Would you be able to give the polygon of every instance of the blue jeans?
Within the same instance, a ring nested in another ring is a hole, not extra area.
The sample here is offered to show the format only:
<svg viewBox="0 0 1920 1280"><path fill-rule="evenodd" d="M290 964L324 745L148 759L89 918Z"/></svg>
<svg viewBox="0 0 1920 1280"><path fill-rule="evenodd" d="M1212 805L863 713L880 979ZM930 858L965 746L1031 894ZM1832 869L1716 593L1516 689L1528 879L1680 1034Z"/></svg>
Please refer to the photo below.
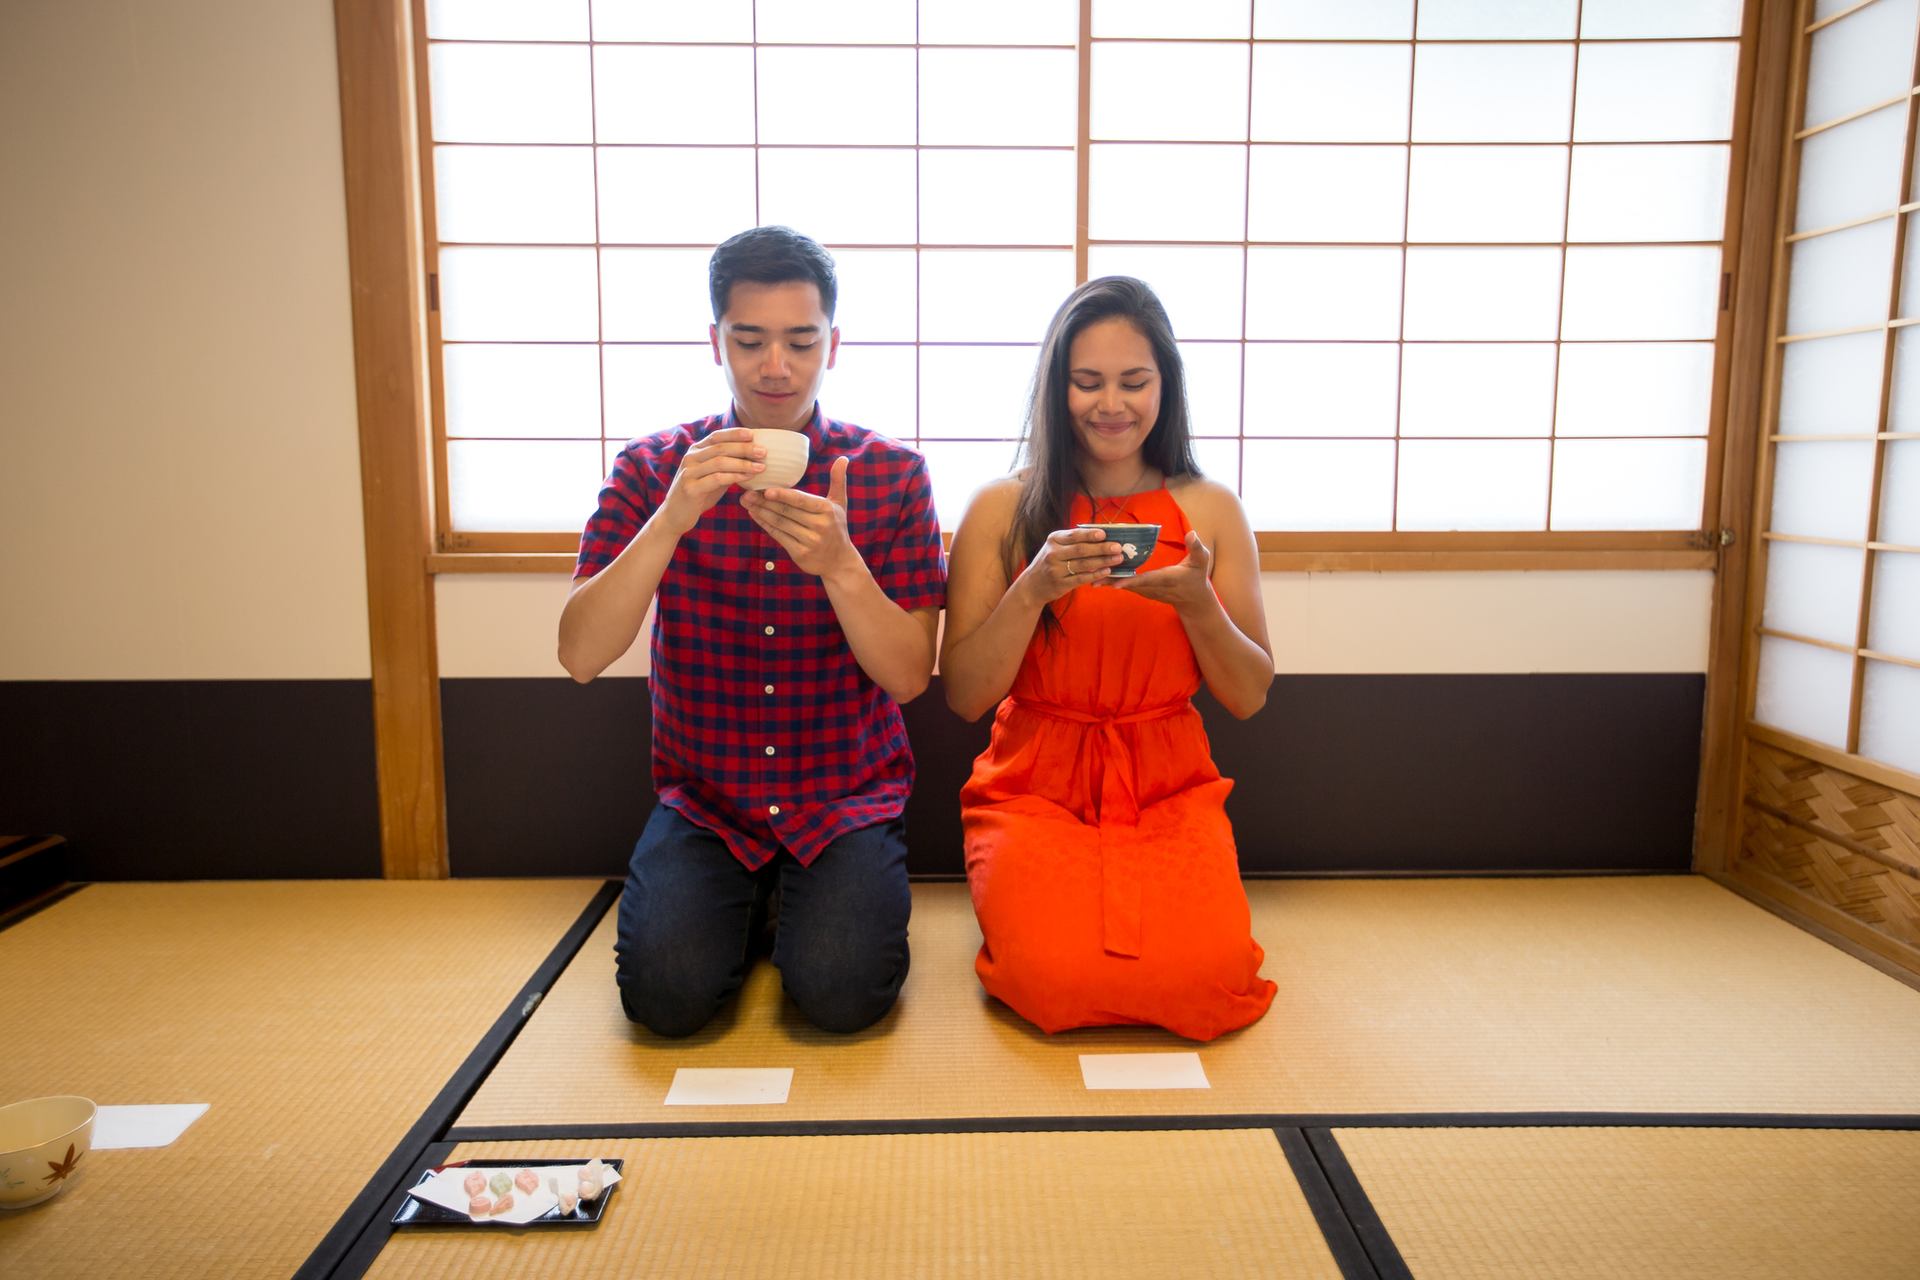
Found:
<svg viewBox="0 0 1920 1280"><path fill-rule="evenodd" d="M856 1032L878 1020L894 1003L910 965L907 931L910 907L904 820L896 819L849 832L828 845L808 867L784 853L756 872L738 863L719 836L689 820L666 804L657 804L636 844L618 910L617 979L626 1016L665 1037L687 1036L703 1028L740 986L754 955L756 907L778 889L778 920L772 957L787 993L812 1024L831 1032Z"/></svg>

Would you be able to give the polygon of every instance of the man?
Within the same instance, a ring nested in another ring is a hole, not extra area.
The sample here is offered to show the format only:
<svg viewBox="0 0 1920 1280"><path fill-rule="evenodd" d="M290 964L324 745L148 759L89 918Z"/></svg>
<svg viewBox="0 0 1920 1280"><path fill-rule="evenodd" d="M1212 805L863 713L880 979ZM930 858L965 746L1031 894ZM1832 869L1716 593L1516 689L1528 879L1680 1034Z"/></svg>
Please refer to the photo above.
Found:
<svg viewBox="0 0 1920 1280"><path fill-rule="evenodd" d="M729 412L643 437L620 452L581 540L574 587L560 621L559 660L577 681L591 680L631 646L652 603L653 780L660 798L633 852L619 911L618 980L627 1016L666 1036L687 1036L706 1024L743 981L766 902L779 891L773 958L797 1007L821 1029L846 1033L869 1026L892 1006L909 967L904 803L915 772L898 704L919 695L930 681L946 570L925 461L909 447L820 414L815 395L838 350L834 263L817 243L784 227L758 227L720 244L710 260L711 344L733 398ZM736 489L765 466L753 429L805 432L811 452L806 472L795 488Z"/></svg>

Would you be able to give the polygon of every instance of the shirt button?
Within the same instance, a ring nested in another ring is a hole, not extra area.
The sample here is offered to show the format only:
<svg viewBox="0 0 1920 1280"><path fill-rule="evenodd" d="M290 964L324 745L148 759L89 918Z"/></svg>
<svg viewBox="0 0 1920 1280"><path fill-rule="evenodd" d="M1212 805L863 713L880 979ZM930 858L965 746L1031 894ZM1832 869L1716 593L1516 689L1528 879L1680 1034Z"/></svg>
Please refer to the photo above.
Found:
<svg viewBox="0 0 1920 1280"><path fill-rule="evenodd" d="M768 684L763 687L764 694L774 694L774 685Z"/></svg>
<svg viewBox="0 0 1920 1280"><path fill-rule="evenodd" d="M764 751L767 756L773 756L775 753L775 748L771 745L764 747Z"/></svg>
<svg viewBox="0 0 1920 1280"><path fill-rule="evenodd" d="M764 567L766 571L771 571L775 569L775 562L770 560L764 562Z"/></svg>
<svg viewBox="0 0 1920 1280"><path fill-rule="evenodd" d="M771 625L764 626L764 633L770 636L775 634L775 628Z"/></svg>
<svg viewBox="0 0 1920 1280"><path fill-rule="evenodd" d="M770 805L768 811L770 816L777 816L781 813L780 806L776 805Z"/></svg>

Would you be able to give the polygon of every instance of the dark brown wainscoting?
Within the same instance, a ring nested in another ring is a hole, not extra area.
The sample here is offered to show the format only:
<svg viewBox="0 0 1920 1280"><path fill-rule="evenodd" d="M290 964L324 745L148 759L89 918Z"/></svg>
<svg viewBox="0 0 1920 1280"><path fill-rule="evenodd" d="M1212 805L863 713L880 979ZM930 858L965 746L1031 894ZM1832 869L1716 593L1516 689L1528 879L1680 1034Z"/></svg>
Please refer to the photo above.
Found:
<svg viewBox="0 0 1920 1280"><path fill-rule="evenodd" d="M1285 676L1277 680L1267 707L1250 721L1234 721L1203 695L1201 703L1219 767L1238 782L1230 802L1243 869L1251 874L1617 871L1685 871L1689 864L1704 682L1699 674ZM456 875L617 875L653 801L649 783L647 687L644 680L445 679L442 690L452 871ZM957 875L962 869L957 793L986 737L987 723L965 724L946 710L937 686L905 709L920 775L907 815L914 875Z"/></svg>
<svg viewBox="0 0 1920 1280"><path fill-rule="evenodd" d="M1229 807L1248 874L1683 871L1689 863L1704 684L1699 674L1283 676L1266 708L1250 721L1234 721L1203 695L1201 703L1221 770L1237 782ZM374 876L381 865L368 681L0 682L0 831L61 833L69 840L76 879ZM443 679L442 687L452 872L456 875L618 875L651 805L647 682L638 679L573 683L567 679ZM937 687L905 709L920 776L907 812L914 875L953 876L962 871L957 793L986 737L987 723L965 724L947 710Z"/></svg>
<svg viewBox="0 0 1920 1280"><path fill-rule="evenodd" d="M68 875L81 880L225 878L370 877L381 872L370 682L363 680L261 680L257 681L118 681L0 682L0 830L58 833L69 841Z"/></svg>

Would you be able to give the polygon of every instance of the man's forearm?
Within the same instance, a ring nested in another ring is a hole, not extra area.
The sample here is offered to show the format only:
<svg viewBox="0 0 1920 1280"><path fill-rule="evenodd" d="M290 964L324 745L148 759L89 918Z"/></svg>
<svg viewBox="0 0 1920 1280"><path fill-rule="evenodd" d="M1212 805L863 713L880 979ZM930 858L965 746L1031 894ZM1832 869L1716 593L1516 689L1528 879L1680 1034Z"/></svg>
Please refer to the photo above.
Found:
<svg viewBox="0 0 1920 1280"><path fill-rule="evenodd" d="M628 651L637 637L666 568L678 544L680 534L665 523L657 512L618 556L597 575L572 591L560 619L558 657L563 666L577 682L590 681Z"/></svg>
<svg viewBox="0 0 1920 1280"><path fill-rule="evenodd" d="M934 663L933 641L923 624L887 597L864 564L856 560L850 567L821 579L856 661L869 677L902 704L926 690Z"/></svg>

